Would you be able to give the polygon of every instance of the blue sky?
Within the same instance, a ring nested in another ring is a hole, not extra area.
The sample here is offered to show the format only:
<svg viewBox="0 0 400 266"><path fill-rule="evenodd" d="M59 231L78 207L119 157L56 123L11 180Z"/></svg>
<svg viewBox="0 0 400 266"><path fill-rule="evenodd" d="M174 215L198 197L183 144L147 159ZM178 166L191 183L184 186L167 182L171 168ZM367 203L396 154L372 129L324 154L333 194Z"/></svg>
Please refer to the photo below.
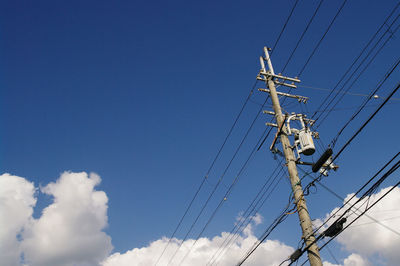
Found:
<svg viewBox="0 0 400 266"><path fill-rule="evenodd" d="M273 46L293 4L286 1L75 1L6 1L2 3L0 20L1 74L2 83L0 120L3 126L1 132L1 172L24 177L38 186L54 182L63 171L98 173L103 180L97 189L105 191L109 199L107 234L111 235L114 251L124 252L135 247L142 247L164 236L170 236L213 159L255 81L263 46ZM347 3L301 77L301 85L331 89L394 7L397 1L351 1ZM392 100L374 119L338 160L341 169L324 179L324 183L343 197L355 190L398 150L396 136L400 128L397 117L400 101ZM229 198L203 235L209 237L231 229L238 214L245 209L260 186L277 163L267 149L272 141L271 135L251 162ZM182 238L199 208L220 176L264 99L265 93L254 92L211 175L177 237ZM341 4L341 1L325 1L284 75L296 76ZM272 56L275 72L280 71L316 6L318 1L300 1ZM398 57L399 38L397 32L350 91L367 95ZM226 175L223 182L199 223L203 225L262 133L269 116L261 115ZM347 94L318 130L324 145L328 144L364 98ZM286 181L281 183L260 213L266 220L254 231L259 234L286 203L290 187ZM320 218L342 203L320 188L308 198L312 218ZM300 238L297 217L293 215L270 236L295 247ZM294 93L310 97L306 110L314 111L329 92L300 86ZM382 100L377 98L351 125L339 139L338 148L346 141ZM43 208L52 201L51 196L39 193L33 216L39 217ZM378 95L385 97L398 81L398 69L387 82ZM283 107L290 112L300 112L299 104L289 100ZM338 258L347 257L338 249ZM265 109L271 109L269 101Z"/></svg>

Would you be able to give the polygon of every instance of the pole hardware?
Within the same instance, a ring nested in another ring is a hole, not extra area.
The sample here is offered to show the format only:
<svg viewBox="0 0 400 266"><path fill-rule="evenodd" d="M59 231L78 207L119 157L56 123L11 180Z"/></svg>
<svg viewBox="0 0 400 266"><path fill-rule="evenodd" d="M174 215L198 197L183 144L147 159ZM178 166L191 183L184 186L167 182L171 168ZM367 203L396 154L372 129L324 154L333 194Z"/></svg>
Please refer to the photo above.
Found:
<svg viewBox="0 0 400 266"><path fill-rule="evenodd" d="M268 48L264 46L265 57L260 57L261 70L257 78L258 79L262 79L268 87L270 96L272 103L276 122L273 126L279 129L276 135L277 140L278 136L282 145L284 155L286 159L288 171L294 198L297 203L296 206L301 228L302 228L302 235L310 236L303 240L308 247L307 252L310 263L311 266L322 266L322 262L320 256L318 247L314 235L310 216L307 207L306 202L297 169L296 160L289 138L290 130L296 137L296 133L299 137L299 144L304 146L304 136L311 138L312 142L312 136L302 116L290 115L287 117L283 115L278 96L275 80L283 84L285 81L294 82L301 82L298 79L285 77L281 75L275 75L271 60L268 52ZM296 120L298 118L302 126L300 130L299 129L291 128L287 126L291 119ZM300 146L301 149L304 155L310 151L308 147ZM275 138L272 146L273 151L276 143ZM265 61L268 66L268 73L265 66L265 65ZM310 142L310 138L305 140ZM296 253L293 257L294 259L297 255ZM267 125L272 125L271 123L267 123ZM296 86L293 84L286 84L290 85ZM284 134L278 132L280 132L286 133ZM295 145L297 149L296 142Z"/></svg>
<svg viewBox="0 0 400 266"><path fill-rule="evenodd" d="M298 100L299 102L308 103L306 102L310 99L307 97L302 96L298 95L294 95L286 93L281 92L277 92L278 95L285 96L290 98L294 98ZM266 92L268 93L271 92L267 89L259 88L258 91Z"/></svg>

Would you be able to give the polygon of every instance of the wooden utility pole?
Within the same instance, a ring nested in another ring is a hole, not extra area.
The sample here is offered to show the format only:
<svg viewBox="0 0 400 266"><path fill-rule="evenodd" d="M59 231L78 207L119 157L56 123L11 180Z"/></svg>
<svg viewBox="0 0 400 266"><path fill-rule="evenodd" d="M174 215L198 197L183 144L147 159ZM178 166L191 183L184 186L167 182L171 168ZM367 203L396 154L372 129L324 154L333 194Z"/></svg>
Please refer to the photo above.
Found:
<svg viewBox="0 0 400 266"><path fill-rule="evenodd" d="M282 113L280 104L275 85L274 79L279 78L294 82L299 82L299 80L285 77L279 75L275 75L269 55L268 48L264 47L265 57L266 58L260 57L261 71L267 73L263 79L266 83L269 89L269 93L271 98L277 124L278 131L274 143L279 135L285 157L293 193L302 231L302 237L305 241L307 248L308 256L311 266L322 266L322 264L318 247L315 241L315 237L313 233L312 225L303 192L302 186L298 174L295 157L293 152L294 146L291 145L287 134L288 130L284 124L285 122L285 118ZM269 70L268 73L265 68L264 60L267 62ZM290 87L292 84L285 84Z"/></svg>

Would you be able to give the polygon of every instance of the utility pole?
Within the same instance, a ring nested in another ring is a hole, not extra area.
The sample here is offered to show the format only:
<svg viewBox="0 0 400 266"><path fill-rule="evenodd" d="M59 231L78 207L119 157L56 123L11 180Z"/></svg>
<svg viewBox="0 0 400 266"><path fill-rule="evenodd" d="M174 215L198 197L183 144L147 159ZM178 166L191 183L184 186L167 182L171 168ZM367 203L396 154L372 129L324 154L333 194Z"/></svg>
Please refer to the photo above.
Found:
<svg viewBox="0 0 400 266"><path fill-rule="evenodd" d="M286 77L279 75L275 75L269 55L268 48L264 47L265 57L266 58L260 57L261 71L258 79L264 80L269 89L269 93L272 101L276 123L274 126L279 129L271 146L271 151L278 137L280 138L290 178L291 185L300 222L300 225L302 229L302 237L305 241L306 246L309 247L307 250L309 260L311 266L322 266L319 249L316 243L311 221L304 196L302 186L298 174L296 163L296 159L294 155L294 149L295 145L292 146L288 137L288 129L285 123L286 118L282 113L277 91L276 90L275 84L277 84L289 87L295 87L294 82L300 82L300 80ZM264 61L267 61L269 71L266 70ZM292 84L284 83L291 80ZM279 83L279 79L284 80Z"/></svg>

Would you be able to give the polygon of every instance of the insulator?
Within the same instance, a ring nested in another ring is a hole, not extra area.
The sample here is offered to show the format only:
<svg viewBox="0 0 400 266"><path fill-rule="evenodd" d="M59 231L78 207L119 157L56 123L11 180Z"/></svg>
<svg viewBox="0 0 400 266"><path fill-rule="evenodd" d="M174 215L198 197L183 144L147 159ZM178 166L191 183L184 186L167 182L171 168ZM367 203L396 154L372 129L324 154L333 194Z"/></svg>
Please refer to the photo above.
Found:
<svg viewBox="0 0 400 266"><path fill-rule="evenodd" d="M312 170L314 173L318 171L328 160L333 153L332 149L330 148L328 148L321 156L316 163L312 166Z"/></svg>
<svg viewBox="0 0 400 266"><path fill-rule="evenodd" d="M323 235L328 237L332 237L336 235L343 229L343 225L347 220L346 218L342 218L342 219L332 224L323 234Z"/></svg>
<svg viewBox="0 0 400 266"><path fill-rule="evenodd" d="M293 254L291 254L289 258L290 258L291 262L294 262L299 259L302 254L302 253L301 249L296 249L298 250L295 250Z"/></svg>

